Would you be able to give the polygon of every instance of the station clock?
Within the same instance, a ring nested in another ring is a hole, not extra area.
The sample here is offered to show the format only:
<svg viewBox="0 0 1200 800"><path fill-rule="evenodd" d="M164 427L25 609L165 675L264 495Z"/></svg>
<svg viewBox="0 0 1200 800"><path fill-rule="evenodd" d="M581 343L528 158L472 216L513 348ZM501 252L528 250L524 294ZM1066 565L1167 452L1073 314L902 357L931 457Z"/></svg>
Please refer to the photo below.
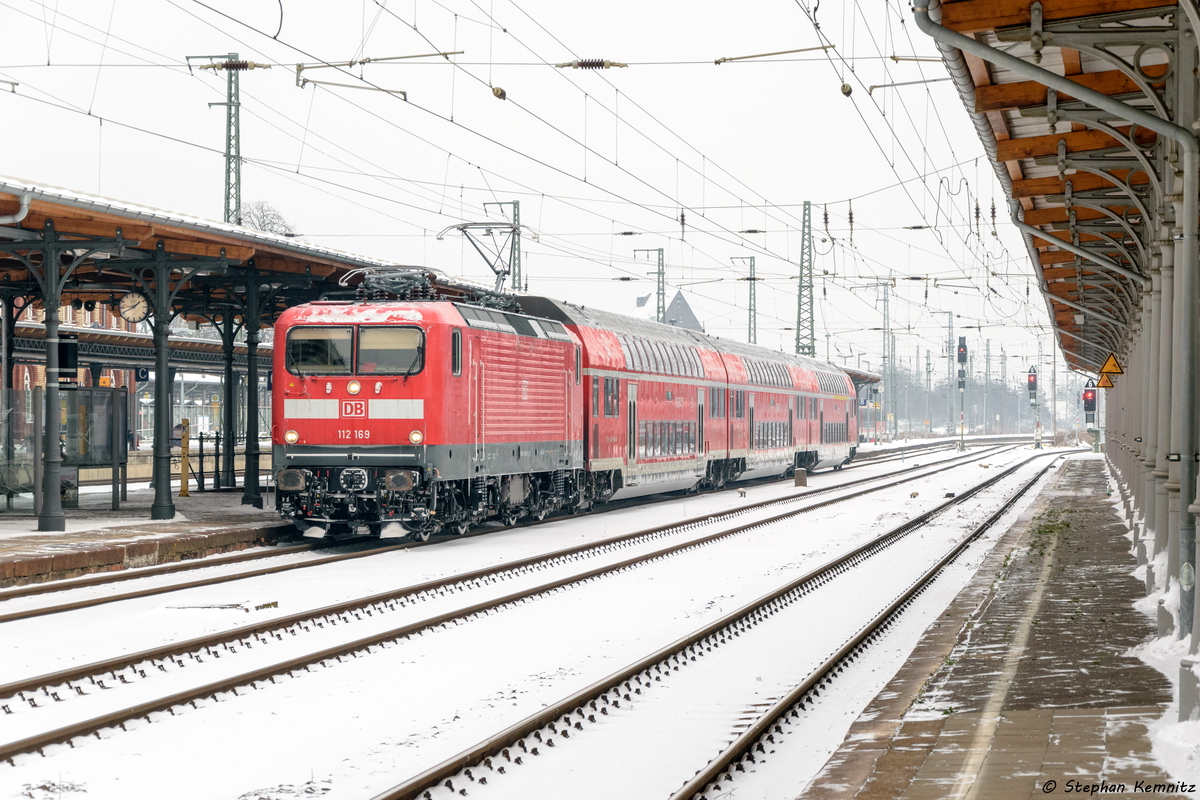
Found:
<svg viewBox="0 0 1200 800"><path fill-rule="evenodd" d="M149 299L143 294L139 292L131 292L121 297L116 307L122 319L129 322L136 323L145 320L150 314L150 306Z"/></svg>

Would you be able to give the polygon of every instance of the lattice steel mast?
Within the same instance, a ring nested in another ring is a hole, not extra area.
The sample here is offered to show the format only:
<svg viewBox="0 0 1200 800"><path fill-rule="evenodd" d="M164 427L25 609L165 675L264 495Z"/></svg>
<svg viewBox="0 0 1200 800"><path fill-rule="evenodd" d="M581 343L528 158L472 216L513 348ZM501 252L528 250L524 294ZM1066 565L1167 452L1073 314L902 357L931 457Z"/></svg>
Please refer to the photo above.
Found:
<svg viewBox="0 0 1200 800"><path fill-rule="evenodd" d="M488 206L512 206L512 218L511 222L512 234L510 239L509 270L509 275L513 291L527 290L527 284L523 284L521 257L520 202L516 201L484 202L485 215Z"/></svg>
<svg viewBox="0 0 1200 800"><path fill-rule="evenodd" d="M749 281L749 304L748 327L748 341L752 344L756 344L757 318L756 295L756 283L758 279L755 273L755 256L737 257L731 258L731 262L748 264L750 277L737 279Z"/></svg>
<svg viewBox="0 0 1200 800"><path fill-rule="evenodd" d="M656 321L666 324L666 304L664 252L663 248L634 249L635 259L638 253L657 253L657 272L648 274L656 275Z"/></svg>
<svg viewBox="0 0 1200 800"><path fill-rule="evenodd" d="M240 95L239 76L241 71L260 68L269 69L271 65L239 60L237 53L230 53L224 56L217 55L205 56L187 56L189 67L191 59L225 59L213 63L201 65L199 69L223 70L227 72L227 100L223 103L209 103L208 107L225 106L227 110L226 127L224 205L224 221L230 224L241 225Z"/></svg>
<svg viewBox="0 0 1200 800"><path fill-rule="evenodd" d="M813 250L811 220L811 204L806 200L803 205L801 251L799 267L798 303L795 350L797 354L815 357L814 308L813 289Z"/></svg>

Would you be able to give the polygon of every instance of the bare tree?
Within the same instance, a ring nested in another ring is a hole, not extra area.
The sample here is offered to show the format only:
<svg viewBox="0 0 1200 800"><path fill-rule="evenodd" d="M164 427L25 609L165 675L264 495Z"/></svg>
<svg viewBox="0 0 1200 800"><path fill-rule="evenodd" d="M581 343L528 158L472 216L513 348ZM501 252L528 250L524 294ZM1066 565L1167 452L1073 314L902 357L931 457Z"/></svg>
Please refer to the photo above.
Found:
<svg viewBox="0 0 1200 800"><path fill-rule="evenodd" d="M265 232L288 236L295 234L295 230L276 208L268 202L259 200L248 204L242 208L241 225Z"/></svg>

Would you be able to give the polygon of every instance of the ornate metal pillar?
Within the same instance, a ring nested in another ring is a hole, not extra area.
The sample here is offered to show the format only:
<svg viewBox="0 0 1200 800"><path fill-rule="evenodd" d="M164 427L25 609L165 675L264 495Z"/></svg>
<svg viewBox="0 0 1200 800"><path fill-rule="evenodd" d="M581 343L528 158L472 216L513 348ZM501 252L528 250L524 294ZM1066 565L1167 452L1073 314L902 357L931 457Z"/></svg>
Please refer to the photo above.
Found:
<svg viewBox="0 0 1200 800"><path fill-rule="evenodd" d="M172 378L169 363L169 328L171 317L170 268L164 248L160 242L155 255L153 290L153 337L155 353L155 404L152 485L154 492L154 499L151 508L151 518L156 520L171 519L176 515L171 492L171 458L170 441L173 418L172 411Z"/></svg>
<svg viewBox="0 0 1200 800"><path fill-rule="evenodd" d="M251 263L247 269L246 296L244 321L247 338L247 405L244 491L242 503L259 508L264 507L259 485L259 450L258 431L259 427L258 366L257 346L261 311L259 277L257 269Z"/></svg>
<svg viewBox="0 0 1200 800"><path fill-rule="evenodd" d="M236 486L235 470L236 424L236 405L235 376L233 368L233 354L235 333L234 316L232 312L227 312L222 319L221 328L223 359L223 377L224 381L222 403L222 462L219 466L222 486L232 489Z"/></svg>

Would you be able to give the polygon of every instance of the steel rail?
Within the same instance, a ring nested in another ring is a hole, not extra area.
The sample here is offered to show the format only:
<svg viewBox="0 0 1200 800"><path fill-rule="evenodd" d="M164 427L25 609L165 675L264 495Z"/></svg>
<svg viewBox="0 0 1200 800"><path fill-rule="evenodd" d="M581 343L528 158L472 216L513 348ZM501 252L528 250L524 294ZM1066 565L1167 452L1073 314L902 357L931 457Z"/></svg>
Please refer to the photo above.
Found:
<svg viewBox="0 0 1200 800"><path fill-rule="evenodd" d="M898 597L833 654L805 680L772 705L761 717L741 734L702 770L671 796L670 800L688 800L704 792L709 785L720 779L732 780L730 769L733 763L748 755L752 758L753 748L790 711L798 705L803 711L803 704L813 691L830 681L848 660L852 660L865 646L891 624L900 613L939 576L941 572L992 526L1054 466L1054 462L1066 455L1061 453L1027 482L995 512L917 579Z"/></svg>
<svg viewBox="0 0 1200 800"><path fill-rule="evenodd" d="M825 507L959 466L963 456L933 471L816 503L648 553L454 610L226 679L0 746L0 761L82 736L119 723L254 683L331 659L349 656L454 621L659 559ZM154 662L171 659L181 654L243 640L315 619L318 612L308 612L255 626L212 635L11 683L0 688L0 697L23 697L24 693L40 691L53 697L48 688L106 673L132 668L146 662L165 670ZM851 551L838 562L846 562L882 547L950 507L1003 478L1017 467L1013 467L913 520ZM556 561L577 557L580 551L604 546L624 546L635 536L649 536L715 519L743 514L749 508L700 516L691 521L611 538L601 543L573 547L555 552ZM444 588L471 579L490 577L515 568L512 564L478 570L371 597L372 603L402 601L403 596ZM330 615L359 609L367 604L362 599L325 608ZM551 560L545 555L522 560L527 569ZM761 504L779 503L792 497Z"/></svg>
<svg viewBox="0 0 1200 800"><path fill-rule="evenodd" d="M221 566L311 550L318 550L351 544L364 540L360 538L340 540L322 543L307 543L278 549L268 553L249 553L225 557L215 557L213 561L191 559L179 562L89 575L79 578L61 579L0 590L0 603L10 599L128 581L136 579ZM917 444L892 449L876 455L864 456L848 465L845 469L853 469L872 464L885 463L917 453L934 453L944 449L950 449L952 445L939 442L935 444ZM474 537L494 530L482 530L461 536L440 536L425 542L404 542L373 549L357 555L365 555L455 539ZM645 497L619 502L615 505L591 509L587 515L628 507L645 502ZM527 520L518 523L520 527L529 527L561 520L561 515L539 521ZM1009 441L1015 437L989 437L992 441L980 444L997 446L1001 443L993 440ZM131 593L112 597L107 602L140 596ZM776 479L751 481L746 485L765 485ZM316 566L327 561L304 564L304 566ZM6 617L0 616L0 622L7 621Z"/></svg>
<svg viewBox="0 0 1200 800"><path fill-rule="evenodd" d="M55 580L0 590L0 602L15 598L128 581L141 578L221 566L311 550L316 550L350 544L363 539L347 539L323 544L307 543L279 549L268 553L251 553L216 558L210 562L205 559L184 561L141 568L126 569L115 572L95 574L77 578ZM846 465L851 469L869 464L886 463L903 455L892 455L898 451L934 452L951 447L940 442L936 444L913 445L886 451L876 456L864 456L859 462ZM431 543L476 536L494 531L486 530L460 536L444 536L425 542L403 542L352 555L360 556ZM552 517L541 521L526 520L520 524L523 528L555 521L562 517ZM112 597L106 602L146 595L130 593ZM600 513L611 508L594 508L586 514ZM629 504L644 503L646 498L637 498ZM0 616L0 622L8 621L8 617ZM624 508L628 505L622 504L613 508ZM70 606L61 610L74 610ZM317 563L303 565L314 567ZM238 577L253 577L253 575L243 575Z"/></svg>
<svg viewBox="0 0 1200 800"><path fill-rule="evenodd" d="M97 662L71 667L55 672L0 685L0 700L102 674L128 669L138 664L162 660L283 630L311 621L333 617L442 590L456 585L472 583L510 573L520 573L576 558L591 550L600 552L646 540L704 524L742 515L761 508L809 497L815 494L835 491L843 485L800 496L770 500L737 509L698 516L679 522L578 545L501 564L435 579L389 591L269 620L257 625L235 628ZM931 472L813 504L759 521L666 548L621 563L627 564L662 556L681 549L706 544L717 539L794 516L950 469L970 456L951 459L951 463ZM881 479L877 477L854 482L863 483Z"/></svg>
<svg viewBox="0 0 1200 800"><path fill-rule="evenodd" d="M1002 480L1035 459L1054 454L1042 453L1029 458L931 510L812 570L764 596L751 602L624 668L572 694L563 700L514 724L466 750L376 796L371 800L412 800L486 759L501 757L510 748L522 745L525 737L536 734L540 740L542 729L562 719L569 730L572 715L583 716L583 707L602 703L607 711L609 692L620 697L633 690L629 683L670 659L696 660L695 650L714 635L738 625L753 625L775 612L770 607L798 590L807 595L806 585L823 583L924 525L933 518Z"/></svg>
<svg viewBox="0 0 1200 800"><path fill-rule="evenodd" d="M343 554L305 561L213 576L207 578L104 596L83 599L55 605L0 614L1 623L78 610L121 601L263 576L372 556L391 551L435 544L450 539L463 539L495 532L490 530L482 530L460 536L432 539L425 542L409 541L355 553ZM742 513L777 503L793 501L795 496L747 505L734 512L718 512L627 535L623 538L634 537L715 519L723 514ZM889 476L876 476L808 492L803 496L808 497L882 479ZM915 466L893 474L903 474L923 467ZM982 452L998 449L1001 444ZM545 520L538 524L545 524L551 520ZM589 545L580 545L585 550ZM549 557L554 554L548 554L541 557Z"/></svg>

